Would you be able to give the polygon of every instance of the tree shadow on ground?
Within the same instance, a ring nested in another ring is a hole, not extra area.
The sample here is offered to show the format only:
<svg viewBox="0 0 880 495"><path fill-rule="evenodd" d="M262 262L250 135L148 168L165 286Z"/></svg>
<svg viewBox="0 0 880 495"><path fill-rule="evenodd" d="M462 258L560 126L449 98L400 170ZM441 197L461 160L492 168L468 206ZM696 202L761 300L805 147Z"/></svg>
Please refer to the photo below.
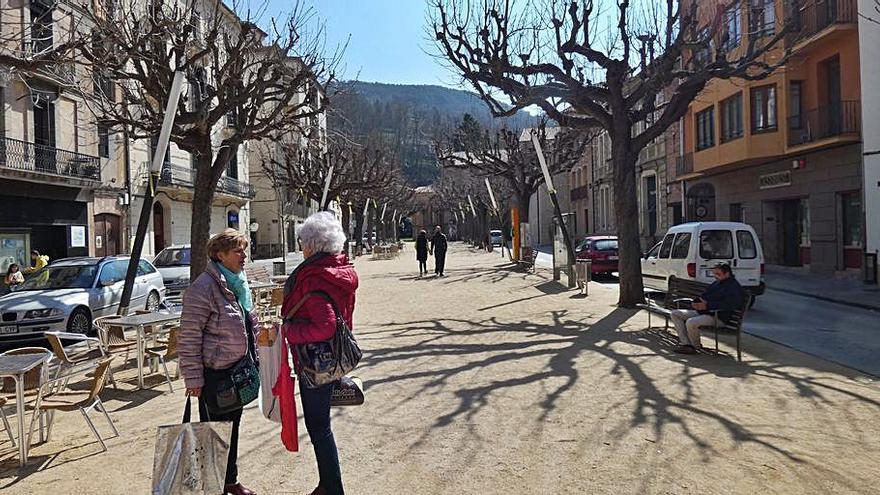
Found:
<svg viewBox="0 0 880 495"><path fill-rule="evenodd" d="M694 422L707 421L717 426L711 431L722 431L738 446L750 444L769 450L795 463L807 461L781 445L791 439L772 433L761 433L762 425L743 424L735 416L702 406L692 384L694 379L706 375L726 379L745 379L756 376L785 381L803 397L823 406L834 403L826 394L841 394L880 410L880 401L834 385L828 378L794 373L787 369L795 365L817 367L815 363L774 362L770 359L741 362L711 353L685 356L674 353L674 335L661 329L635 329L629 322L637 311L617 308L592 324L567 318L567 311L553 311L549 324L523 320L503 322L494 317L483 319L439 319L389 323L360 333L366 352L361 368L385 366L402 369L397 365L428 357L432 363L455 362L452 366L432 365L365 381L365 388L393 385L406 390L400 401L412 400L422 395L438 393L455 379L458 387L454 392L457 402L453 410L436 418L433 426L443 427L462 420L468 423L489 404L493 394L503 395L504 390L538 383L547 391L540 401L539 427L555 409L561 398L572 391L581 376L580 367L587 363L594 367L600 357L612 364L610 374L623 374L635 384L636 396L628 421L630 429L642 426L649 427L658 443L675 426L686 436L705 460L717 454L711 439L701 435ZM531 358L546 358L545 365L506 379L479 381L484 374L471 372ZM678 363L683 369L676 381L683 389L671 390L654 380L643 365L657 357ZM407 337L408 345L377 347L377 343L392 343L395 337ZM427 440L429 432L411 444L414 449ZM403 382L421 383L417 386L399 387ZM470 377L467 386L459 385L464 376ZM462 342L462 337L473 338L475 343ZM624 430L615 433L620 439L628 432Z"/></svg>

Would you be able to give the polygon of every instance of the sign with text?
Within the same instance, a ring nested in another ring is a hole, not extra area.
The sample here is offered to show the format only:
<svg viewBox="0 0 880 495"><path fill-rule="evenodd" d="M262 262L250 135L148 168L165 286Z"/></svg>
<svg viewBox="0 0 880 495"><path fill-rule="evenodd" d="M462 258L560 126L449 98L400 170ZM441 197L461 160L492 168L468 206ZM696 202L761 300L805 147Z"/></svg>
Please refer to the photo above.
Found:
<svg viewBox="0 0 880 495"><path fill-rule="evenodd" d="M791 171L783 171L781 172L767 174L759 176L759 189L769 189L790 186L791 184Z"/></svg>

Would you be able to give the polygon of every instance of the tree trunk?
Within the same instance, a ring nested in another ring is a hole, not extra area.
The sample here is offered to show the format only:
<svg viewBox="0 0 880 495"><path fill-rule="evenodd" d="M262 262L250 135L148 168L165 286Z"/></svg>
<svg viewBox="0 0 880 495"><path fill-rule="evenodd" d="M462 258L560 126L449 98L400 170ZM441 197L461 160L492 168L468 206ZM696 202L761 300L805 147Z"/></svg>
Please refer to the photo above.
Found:
<svg viewBox="0 0 880 495"><path fill-rule="evenodd" d="M357 206L354 215L355 224L354 235L354 241L356 244L356 254L361 255L360 247L362 243L363 236L364 230L364 217L363 210Z"/></svg>
<svg viewBox="0 0 880 495"><path fill-rule="evenodd" d="M635 167L638 154L631 150L630 127L627 122L616 127L612 142L615 217L619 248L619 306L630 308L644 302L643 284L640 270L641 256L641 249L639 235L638 208L635 174Z"/></svg>
<svg viewBox="0 0 880 495"><path fill-rule="evenodd" d="M351 221L351 210L347 204L341 204L341 222L346 238L346 242L343 251L350 256L349 249L351 238L351 233L350 229Z"/></svg>
<svg viewBox="0 0 880 495"><path fill-rule="evenodd" d="M220 177L229 160L230 153L222 151L217 156L217 163L214 162L210 146L205 146L198 155L194 194L192 203L190 240L191 248L191 257L190 280L194 281L204 270L208 262L207 245L210 237L211 223L211 214L215 190Z"/></svg>

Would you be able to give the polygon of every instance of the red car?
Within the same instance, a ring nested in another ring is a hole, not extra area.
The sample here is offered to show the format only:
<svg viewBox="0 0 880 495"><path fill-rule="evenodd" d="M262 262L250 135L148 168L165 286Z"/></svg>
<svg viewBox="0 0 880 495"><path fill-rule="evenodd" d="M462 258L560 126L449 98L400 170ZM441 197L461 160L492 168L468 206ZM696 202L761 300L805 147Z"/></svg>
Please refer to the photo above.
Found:
<svg viewBox="0 0 880 495"><path fill-rule="evenodd" d="M576 249L576 255L577 259L588 259L592 260L591 271L593 274L604 273L610 274L618 271L618 263L619 259L618 248L618 240L616 236L593 236L584 238Z"/></svg>

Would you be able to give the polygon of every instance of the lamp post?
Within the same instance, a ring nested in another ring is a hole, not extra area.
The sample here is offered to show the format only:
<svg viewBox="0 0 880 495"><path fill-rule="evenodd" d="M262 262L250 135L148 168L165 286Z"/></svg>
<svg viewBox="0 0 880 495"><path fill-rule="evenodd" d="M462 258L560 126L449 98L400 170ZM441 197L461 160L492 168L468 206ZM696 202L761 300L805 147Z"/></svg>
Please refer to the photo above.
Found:
<svg viewBox="0 0 880 495"><path fill-rule="evenodd" d="M537 154L538 160L544 176L549 195L555 211L556 217L562 233L569 259L568 264L574 263L575 259L575 255L572 242L560 208L556 193L548 167L536 132L533 130L531 133L531 138Z"/></svg>

